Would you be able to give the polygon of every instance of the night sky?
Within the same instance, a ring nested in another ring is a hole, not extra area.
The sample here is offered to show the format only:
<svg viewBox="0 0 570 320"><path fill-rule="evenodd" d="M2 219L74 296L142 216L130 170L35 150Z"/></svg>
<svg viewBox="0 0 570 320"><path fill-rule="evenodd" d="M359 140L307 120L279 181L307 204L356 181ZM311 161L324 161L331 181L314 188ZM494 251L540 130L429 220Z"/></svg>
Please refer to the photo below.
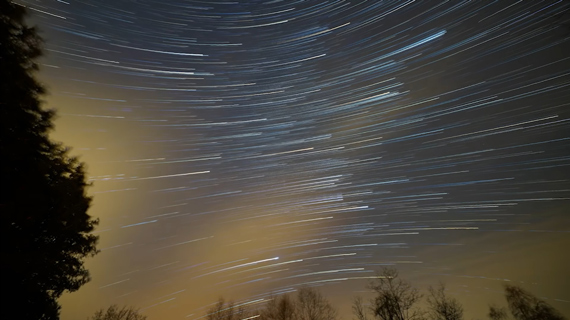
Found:
<svg viewBox="0 0 570 320"><path fill-rule="evenodd" d="M468 319L485 317L489 303L504 305L501 286L506 280L525 287L568 316L570 312L570 218L570 1L330 1L40 0L25 0L47 44L39 76L49 90L45 106L59 110L53 137L72 147L72 153L86 163L94 199L90 214L99 218L100 254L86 262L93 280L75 293L62 296L62 320L82 319L114 303L137 306L151 319L200 319L219 296L257 306L272 293L290 292L302 285L316 286L338 306L344 319L349 319L352 296L367 294L365 284L381 266L396 266L403 276L422 289L441 280L465 306Z"/></svg>

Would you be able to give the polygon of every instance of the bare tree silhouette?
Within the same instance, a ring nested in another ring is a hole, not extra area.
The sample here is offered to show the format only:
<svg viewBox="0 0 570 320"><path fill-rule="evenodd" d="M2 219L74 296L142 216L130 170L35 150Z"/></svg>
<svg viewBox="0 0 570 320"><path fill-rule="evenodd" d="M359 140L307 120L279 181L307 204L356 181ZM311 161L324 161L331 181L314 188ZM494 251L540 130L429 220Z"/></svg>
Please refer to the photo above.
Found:
<svg viewBox="0 0 570 320"><path fill-rule="evenodd" d="M146 320L147 317L139 313L138 309L134 309L133 307L123 306L125 307L120 308L116 305L112 305L106 310L102 309L96 312L89 320Z"/></svg>
<svg viewBox="0 0 570 320"><path fill-rule="evenodd" d="M368 320L367 311L367 309L362 298L363 297L355 297L353 300L352 309L353 313L355 316L357 320Z"/></svg>
<svg viewBox="0 0 570 320"><path fill-rule="evenodd" d="M337 313L330 303L328 301L320 292L313 288L307 287L303 287L297 292L296 311L296 320L333 320L337 318Z"/></svg>
<svg viewBox="0 0 570 320"><path fill-rule="evenodd" d="M207 315L207 320L241 320L249 318L253 315L253 312L247 308L243 306L236 306L233 301L228 301L226 302L224 298L219 298L216 304L209 309Z"/></svg>
<svg viewBox="0 0 570 320"><path fill-rule="evenodd" d="M445 293L445 285L440 282L438 286L434 288L435 287L430 286L428 290L429 294L427 298L429 313L429 318L435 320L459 320L463 319L463 308L461 304L456 300L458 299L448 297Z"/></svg>
<svg viewBox="0 0 570 320"><path fill-rule="evenodd" d="M564 318L559 312L542 300L536 297L527 291L518 286L506 284L505 287L505 297L507 301L509 309L514 318L518 320L563 320Z"/></svg>
<svg viewBox="0 0 570 320"><path fill-rule="evenodd" d="M421 299L421 295L417 289L411 286L409 282L398 278L398 271L394 268L382 268L378 274L377 279L369 284L369 288L375 291L376 296L373 300L372 306L375 317L381 320L412 320L422 318L422 312L413 306Z"/></svg>
<svg viewBox="0 0 570 320"><path fill-rule="evenodd" d="M294 302L288 294L282 294L284 295L271 297L269 301L265 306L261 313L261 318L265 320L295 320L295 309L296 307Z"/></svg>
<svg viewBox="0 0 570 320"><path fill-rule="evenodd" d="M488 315L491 320L503 320L508 319L507 312L505 308L492 305L492 306L489 307L489 311Z"/></svg>
<svg viewBox="0 0 570 320"><path fill-rule="evenodd" d="M517 320L564 320L565 318L562 314L542 300L520 287L515 285L506 284L504 287L505 295L510 313ZM509 318L507 311L504 307L501 307L490 305L488 315L491 320L504 320Z"/></svg>

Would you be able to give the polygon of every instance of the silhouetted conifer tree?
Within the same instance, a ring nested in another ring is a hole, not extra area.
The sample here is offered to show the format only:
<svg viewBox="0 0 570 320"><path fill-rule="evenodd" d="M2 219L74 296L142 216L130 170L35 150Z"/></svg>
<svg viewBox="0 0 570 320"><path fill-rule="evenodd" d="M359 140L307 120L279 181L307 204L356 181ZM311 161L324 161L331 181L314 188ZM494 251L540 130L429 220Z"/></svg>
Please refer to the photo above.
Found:
<svg viewBox="0 0 570 320"><path fill-rule="evenodd" d="M58 297L65 291L75 291L89 280L89 274L83 264L84 258L96 253L97 237L90 234L97 222L87 214L91 199L85 194L86 184L83 164L68 155L67 148L50 140L48 134L52 127L53 111L42 109L40 100L45 91L33 76L38 67L35 60L42 55L41 40L35 29L27 26L24 20L26 8L7 0L0 0L0 218L0 232L2 236L2 251L1 276L2 304L1 319L58 319L59 311Z"/></svg>

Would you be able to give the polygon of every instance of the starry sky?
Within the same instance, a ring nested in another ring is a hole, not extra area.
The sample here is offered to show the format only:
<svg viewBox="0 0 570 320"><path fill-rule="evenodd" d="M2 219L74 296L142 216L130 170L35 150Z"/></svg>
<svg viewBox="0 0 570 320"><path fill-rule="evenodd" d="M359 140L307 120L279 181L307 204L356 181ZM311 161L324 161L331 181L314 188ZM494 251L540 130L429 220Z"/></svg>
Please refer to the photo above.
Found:
<svg viewBox="0 0 570 320"><path fill-rule="evenodd" d="M62 320L81 319L114 303L137 306L151 319L200 319L219 296L257 306L272 293L292 292L301 285L316 286L337 305L344 319L350 319L350 302L355 295L367 295L366 283L381 266L394 266L420 289L443 280L452 295L465 304L467 319L484 318L489 303L502 304L502 284L506 281L522 285L564 313L570 315L570 258L567 251L570 244L570 39L569 1L473 1L221 0L217 1L161 0L23 0L46 42L39 76L48 89L45 106L59 110L54 139L65 142L87 165L93 199L90 215L99 218L100 254L86 262L93 280L77 292L62 296Z"/></svg>

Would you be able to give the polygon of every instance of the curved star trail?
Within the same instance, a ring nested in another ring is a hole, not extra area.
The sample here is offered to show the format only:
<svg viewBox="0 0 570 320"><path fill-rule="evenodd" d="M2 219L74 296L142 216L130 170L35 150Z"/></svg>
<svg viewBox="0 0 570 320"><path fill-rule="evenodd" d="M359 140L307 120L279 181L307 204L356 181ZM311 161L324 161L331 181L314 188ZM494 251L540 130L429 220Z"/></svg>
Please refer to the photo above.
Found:
<svg viewBox="0 0 570 320"><path fill-rule="evenodd" d="M366 282L380 266L395 265L420 288L442 280L465 305L468 316L484 317L487 304L499 301L502 280L520 282L567 314L570 309L567 248L570 243L568 212L570 196L570 60L568 19L570 4L564 1L150 1L25 1L47 42L41 75L50 91L47 106L59 108L57 138L74 147L74 154L82 155L94 183L92 215L100 218L101 253L88 263L94 280L79 291L63 298L62 319L85 317L95 310L114 303L136 305L152 319L200 319L220 295L244 304L260 304L271 294L289 292L302 285L320 286L348 318L351 297L364 291Z"/></svg>

